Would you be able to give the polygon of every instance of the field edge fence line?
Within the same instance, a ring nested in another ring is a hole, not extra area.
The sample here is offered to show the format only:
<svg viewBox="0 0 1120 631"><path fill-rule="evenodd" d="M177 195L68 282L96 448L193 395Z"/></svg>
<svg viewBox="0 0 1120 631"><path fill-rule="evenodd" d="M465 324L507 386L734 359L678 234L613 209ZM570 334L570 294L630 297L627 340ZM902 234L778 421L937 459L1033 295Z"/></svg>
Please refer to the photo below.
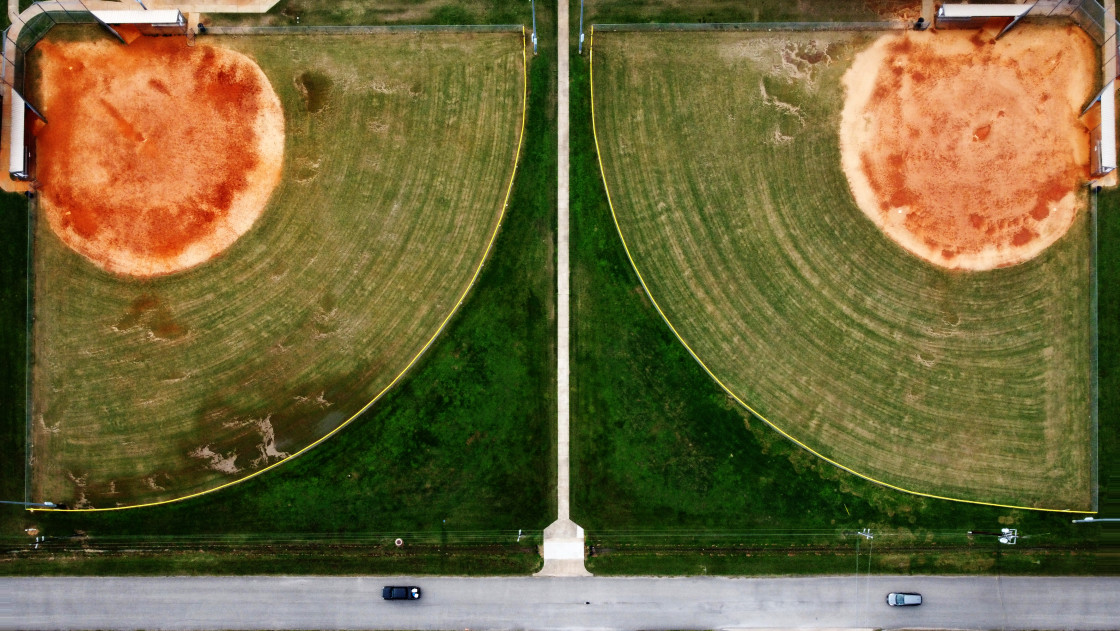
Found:
<svg viewBox="0 0 1120 631"><path fill-rule="evenodd" d="M670 320L651 291L634 258L620 224L607 181L598 137L595 110L594 69L594 55L593 40L597 24L591 26L589 42L589 91L594 148L604 192L615 228L628 261L650 303L674 336L698 365L732 400L781 436L812 455L837 468L882 487L920 497L991 507L1054 513L1077 514L1097 514L1095 506L1088 510L1083 509L1030 506L993 502L941 495L914 490L884 481L858 471L823 454L786 431L757 411L719 378L688 343Z"/></svg>
<svg viewBox="0 0 1120 631"><path fill-rule="evenodd" d="M220 26L204 27L199 31L199 35L300 35L323 34L353 35L358 34L396 34L419 33L521 33L524 26L513 24L500 24L496 25L364 25L278 26Z"/></svg>
<svg viewBox="0 0 1120 631"><path fill-rule="evenodd" d="M753 32L781 31L792 32L857 31L878 31L909 30L912 26L910 22L898 21L877 21L875 22L756 22L734 23L642 23L620 24L594 24L593 29L602 32L686 32L691 31L732 32L736 31Z"/></svg>
<svg viewBox="0 0 1120 631"><path fill-rule="evenodd" d="M38 549L57 552L97 549L105 551L135 551L194 550L200 548L210 550L281 546L329 547L342 546L394 549L411 546L436 546L453 545L466 548L496 546L533 548L543 543L543 529L446 530L424 531L362 531L347 533L290 532L181 534L95 535L80 533L47 537L41 541L29 542L26 535L7 535L0 537L0 553L10 554L25 551L34 543L39 543Z"/></svg>
<svg viewBox="0 0 1120 631"><path fill-rule="evenodd" d="M33 420L32 397L32 384L33 374L32 363L34 359L33 346L34 307L33 305L35 277L34 259L35 229L38 218L37 196L28 198L28 222L26 240L25 322L24 403L25 436L24 473L24 503L32 502Z"/></svg>
<svg viewBox="0 0 1120 631"><path fill-rule="evenodd" d="M1090 469L1091 507L1094 512L1099 511L1099 339L1098 310L1099 306L1098 281L1098 188L1093 188L1090 197L1090 250L1089 255L1090 287L1090 376L1089 392L1090 404Z"/></svg>

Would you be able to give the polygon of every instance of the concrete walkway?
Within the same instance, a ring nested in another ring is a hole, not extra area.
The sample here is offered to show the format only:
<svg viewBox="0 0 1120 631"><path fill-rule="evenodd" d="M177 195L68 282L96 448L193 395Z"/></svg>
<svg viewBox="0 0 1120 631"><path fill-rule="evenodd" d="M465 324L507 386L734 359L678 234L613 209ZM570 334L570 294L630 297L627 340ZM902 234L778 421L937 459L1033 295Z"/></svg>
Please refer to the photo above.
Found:
<svg viewBox="0 0 1120 631"><path fill-rule="evenodd" d="M557 496L558 518L544 532L544 566L537 576L590 576L584 566L584 530L570 520L569 414L570 407L569 368L570 345L569 308L569 59L570 53L568 7L568 0L560 0L558 4L557 25L558 69L557 99L558 153L557 199L558 205L557 251L557 411Z"/></svg>
<svg viewBox="0 0 1120 631"><path fill-rule="evenodd" d="M922 3L921 16L927 25L933 25L934 22L935 12L934 0L923 0Z"/></svg>

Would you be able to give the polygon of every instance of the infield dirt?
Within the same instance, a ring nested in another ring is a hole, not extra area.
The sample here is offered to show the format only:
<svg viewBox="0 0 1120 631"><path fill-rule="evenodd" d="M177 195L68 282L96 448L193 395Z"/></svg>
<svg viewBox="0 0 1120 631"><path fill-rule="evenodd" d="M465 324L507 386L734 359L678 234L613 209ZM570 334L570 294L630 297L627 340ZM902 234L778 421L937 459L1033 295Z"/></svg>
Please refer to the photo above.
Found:
<svg viewBox="0 0 1120 631"><path fill-rule="evenodd" d="M185 38L142 37L125 47L114 41L39 43L43 107L50 124L41 127L36 139L42 209L55 233L68 245L99 266L113 273L136 276L153 276L176 272L198 265L219 254L253 226L281 177L284 143L284 119L280 102L267 77L252 59L236 51L206 45L188 46Z"/></svg>
<svg viewBox="0 0 1120 631"><path fill-rule="evenodd" d="M994 30L959 30L912 32L884 36L857 57L843 79L847 92L840 133L843 165L857 203L868 217L904 248L933 263L953 269L982 270L1013 265L1032 258L1063 236L1084 204L1083 185L1088 176L1089 137L1078 116L1094 85L1096 56L1094 44L1081 29L1023 25L996 41Z"/></svg>

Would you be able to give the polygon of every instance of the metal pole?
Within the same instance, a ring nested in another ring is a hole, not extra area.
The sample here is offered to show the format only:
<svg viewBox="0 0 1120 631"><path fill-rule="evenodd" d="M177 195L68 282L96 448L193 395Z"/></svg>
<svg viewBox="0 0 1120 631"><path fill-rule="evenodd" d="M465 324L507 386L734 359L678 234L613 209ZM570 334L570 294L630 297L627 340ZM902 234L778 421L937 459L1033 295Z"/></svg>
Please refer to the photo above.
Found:
<svg viewBox="0 0 1120 631"><path fill-rule="evenodd" d="M1072 523L1084 523L1107 522L1120 522L1120 518L1095 518L1090 516L1083 519L1072 520Z"/></svg>
<svg viewBox="0 0 1120 631"><path fill-rule="evenodd" d="M532 7L532 40L534 55L537 55L537 40L538 42L537 36L535 14L535 0L530 0Z"/></svg>
<svg viewBox="0 0 1120 631"><path fill-rule="evenodd" d="M584 8L584 0L581 0L580 13L579 39L578 48L578 54L582 56L582 47L584 40L583 18Z"/></svg>
<svg viewBox="0 0 1120 631"><path fill-rule="evenodd" d="M35 506L39 507L52 508L56 507L55 503L49 502L40 503L28 502L6 501L0 500L0 504L6 504L26 506Z"/></svg>

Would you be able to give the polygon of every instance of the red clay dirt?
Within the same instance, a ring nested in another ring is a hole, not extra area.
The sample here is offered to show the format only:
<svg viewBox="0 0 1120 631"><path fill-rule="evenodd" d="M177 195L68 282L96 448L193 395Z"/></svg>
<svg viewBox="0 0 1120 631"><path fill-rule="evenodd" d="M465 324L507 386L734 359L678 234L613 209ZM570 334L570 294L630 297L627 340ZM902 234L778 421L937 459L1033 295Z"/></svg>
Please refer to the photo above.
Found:
<svg viewBox="0 0 1120 631"><path fill-rule="evenodd" d="M191 268L219 254L253 226L281 176L285 123L279 99L265 75L253 60L235 51L206 45L188 46L184 38L140 37L127 47L116 42L39 42L43 108L49 122L38 131L36 140L41 207L52 229L66 244L97 265L113 273L145 277L167 274Z"/></svg>
<svg viewBox="0 0 1120 631"><path fill-rule="evenodd" d="M950 269L983 270L1013 265L1031 259L1065 234L1083 204L1080 192L1088 175L1089 132L1079 119L1080 110L1090 95L1097 57L1093 43L1080 29L1023 25L996 42L993 31L937 31L884 36L857 57L844 78L847 94L840 129L842 163L857 204L888 236L919 257Z"/></svg>

